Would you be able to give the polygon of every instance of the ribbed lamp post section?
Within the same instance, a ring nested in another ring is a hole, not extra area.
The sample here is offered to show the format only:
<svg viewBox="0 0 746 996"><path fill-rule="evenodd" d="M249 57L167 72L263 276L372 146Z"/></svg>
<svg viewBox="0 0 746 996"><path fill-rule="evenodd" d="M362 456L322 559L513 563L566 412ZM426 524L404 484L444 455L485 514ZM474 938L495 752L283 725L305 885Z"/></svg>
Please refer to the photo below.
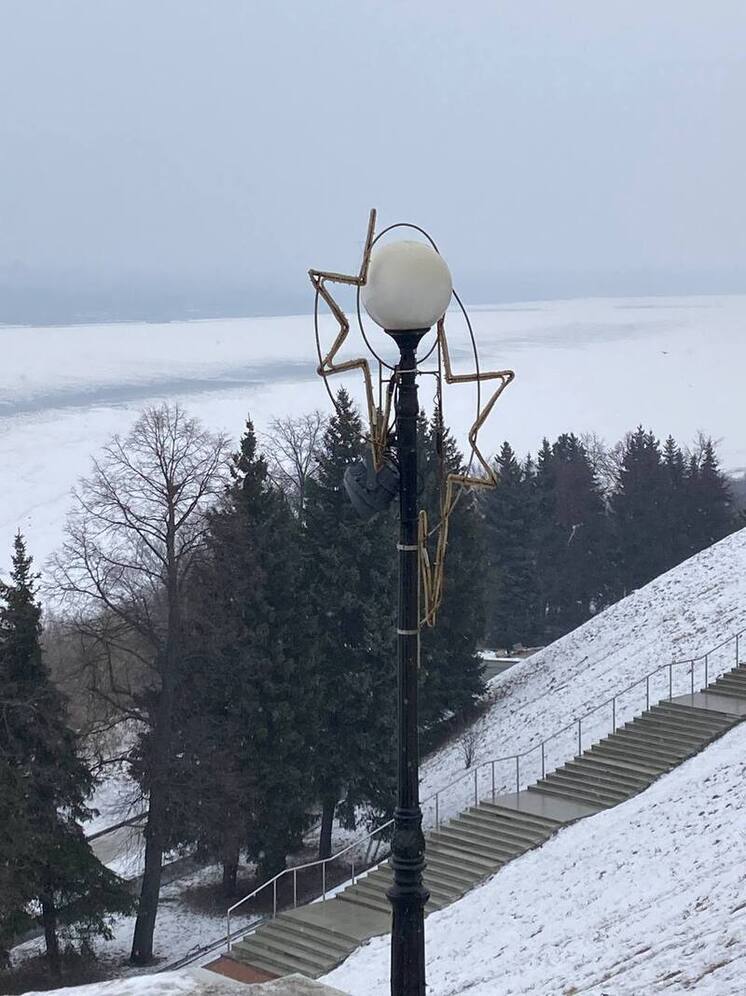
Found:
<svg viewBox="0 0 746 996"><path fill-rule="evenodd" d="M419 574L417 472L417 347L422 337L443 315L451 298L452 286L449 269L436 251L421 242L392 242L372 251L367 283L360 294L369 316L395 340L400 352L395 400L396 426L395 446L400 478L399 593L397 636L398 678L398 791L391 859L394 882L388 893L393 912L391 952L391 996L425 996L424 907L430 895L422 882L425 865L425 844L419 798L418 699L419 641Z"/></svg>

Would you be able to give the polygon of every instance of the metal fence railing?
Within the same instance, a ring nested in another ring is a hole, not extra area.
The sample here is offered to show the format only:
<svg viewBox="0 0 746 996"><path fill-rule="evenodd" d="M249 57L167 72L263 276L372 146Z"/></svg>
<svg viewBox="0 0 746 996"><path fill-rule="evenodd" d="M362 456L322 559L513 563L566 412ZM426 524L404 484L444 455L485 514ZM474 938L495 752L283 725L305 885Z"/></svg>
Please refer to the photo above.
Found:
<svg viewBox="0 0 746 996"><path fill-rule="evenodd" d="M518 792L570 758L582 753L584 746L616 731L617 727L650 706L654 702L684 694L694 694L697 688L704 687L721 674L739 664L744 629L699 656L661 665L522 752L484 761L465 770L455 779L422 801L423 814L430 810L433 819L429 821L437 829L450 812L508 792ZM324 902L328 895L328 869L331 864L349 855L351 883L355 883L361 871L366 871L379 860L381 846L394 821L390 820L329 857L285 869L231 906L227 912L227 950L232 948L231 920L238 908L272 889L272 917L277 916L279 887L292 878L292 907L298 904L298 873L313 868L319 869L320 883L319 898Z"/></svg>

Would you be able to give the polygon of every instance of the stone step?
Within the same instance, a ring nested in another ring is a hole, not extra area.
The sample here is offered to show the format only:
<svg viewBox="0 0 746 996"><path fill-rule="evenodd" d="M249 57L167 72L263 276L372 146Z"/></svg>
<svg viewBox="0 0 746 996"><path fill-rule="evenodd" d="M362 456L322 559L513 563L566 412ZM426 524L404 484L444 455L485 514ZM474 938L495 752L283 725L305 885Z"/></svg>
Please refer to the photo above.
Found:
<svg viewBox="0 0 746 996"><path fill-rule="evenodd" d="M601 748L608 746L615 750L616 742L611 736L608 740L601 740L574 761L586 761L590 764L597 764L611 767L618 771L628 772L636 778L644 779L650 782L668 769L650 760L644 761L632 752L628 752L618 756L610 751Z"/></svg>
<svg viewBox="0 0 746 996"><path fill-rule="evenodd" d="M534 845L526 840L520 840L513 836L509 836L498 830L493 830L481 823L463 820L457 820L449 823L446 829L450 832L454 832L468 840L473 840L478 843L482 843L489 847L495 848L510 858L515 857Z"/></svg>
<svg viewBox="0 0 746 996"><path fill-rule="evenodd" d="M666 738L672 742L695 748L708 738L697 731L687 729L674 723L644 716L624 725L618 732L629 730L647 732L655 736Z"/></svg>
<svg viewBox="0 0 746 996"><path fill-rule="evenodd" d="M487 812L495 814L505 820L527 827L532 827L546 831L548 835L558 829L564 824L560 821L508 808L492 802L483 801L477 808Z"/></svg>
<svg viewBox="0 0 746 996"><path fill-rule="evenodd" d="M646 750L652 755L657 755L660 759L679 764L681 760L689 757L695 748L689 743L683 744L668 737L653 734L647 730L638 728L634 730L630 729L621 730L614 734L614 739L617 744L628 746L635 746L642 752Z"/></svg>
<svg viewBox="0 0 746 996"><path fill-rule="evenodd" d="M598 809L609 808L617 804L612 801L605 802L589 796L579 791L573 790L569 790L563 787L547 785L543 783L538 783L535 785L528 786L527 791L544 796L549 796L577 803L582 803Z"/></svg>
<svg viewBox="0 0 746 996"><path fill-rule="evenodd" d="M442 904L452 901L454 895L461 894L452 887L448 887L438 876L434 874L432 869L426 869L424 876L424 883L434 900ZM382 883L385 892L393 883L393 871L387 867L385 871L380 869L368 875L363 881Z"/></svg>
<svg viewBox="0 0 746 996"><path fill-rule="evenodd" d="M677 731L705 740L718 736L727 728L727 722L724 727L719 721L710 722L693 717L681 716L666 710L654 711L657 707L653 708L645 713L638 722L651 722L668 730Z"/></svg>
<svg viewBox="0 0 746 996"><path fill-rule="evenodd" d="M426 867L425 876L429 871L439 878L443 884L452 884L453 889L459 889L463 892L472 887L474 883L484 876L481 871L475 872L466 869L433 853L426 851Z"/></svg>
<svg viewBox="0 0 746 996"><path fill-rule="evenodd" d="M571 763L580 763L584 765L619 773L632 778L639 784L648 785L660 774L659 769L636 762L632 759L621 759L607 753L602 753L593 748Z"/></svg>
<svg viewBox="0 0 746 996"><path fill-rule="evenodd" d="M556 773L566 777L570 777L593 785L597 784L602 788L606 786L616 791L622 792L628 797L648 787L649 781L637 779L607 769L603 769L590 762L580 761L578 762L570 762L558 769Z"/></svg>
<svg viewBox="0 0 746 996"><path fill-rule="evenodd" d="M427 847L427 854L436 858L440 858L449 863L453 863L459 868L482 876L490 874L495 870L495 864L489 859L469 852L467 848L454 845L437 842Z"/></svg>
<svg viewBox="0 0 746 996"><path fill-rule="evenodd" d="M606 786L600 786L574 778L554 773L536 784L540 787L549 786L553 789L560 788L574 794L578 797L582 796L593 800L597 800L606 805L615 805L629 797L627 792Z"/></svg>
<svg viewBox="0 0 746 996"><path fill-rule="evenodd" d="M513 840L531 847L536 846L545 841L552 832L534 827L523 826L514 821L507 821L496 815L488 813L478 807L471 807L452 822L468 822L487 828L490 832L500 836L507 840Z"/></svg>
<svg viewBox="0 0 746 996"><path fill-rule="evenodd" d="M516 856L516 851L504 846L500 846L498 842L465 831L461 832L451 829L434 832L428 840L439 842L465 850L497 864L502 864Z"/></svg>
<svg viewBox="0 0 746 996"><path fill-rule="evenodd" d="M708 686L708 690L720 694L727 695L739 699L746 698L746 689L739 680L738 682L731 680L719 679L712 685Z"/></svg>
<svg viewBox="0 0 746 996"><path fill-rule="evenodd" d="M271 925L280 926L287 932L297 934L305 938L313 939L322 944L326 944L331 947L338 947L343 950L348 949L350 945L355 946L359 943L357 937L338 929L333 930L302 918L289 912L281 912L271 921Z"/></svg>
<svg viewBox="0 0 746 996"><path fill-rule="evenodd" d="M281 937L285 944L297 949L302 952L321 953L329 960L339 959L346 956L357 945L354 941L341 945L327 936L323 938L313 935L287 929L286 925L277 918L263 925L262 930L262 935L280 939Z"/></svg>
<svg viewBox="0 0 746 996"><path fill-rule="evenodd" d="M263 937L258 932L245 941L241 941L233 945L232 952L238 959L263 970L278 975L285 975L298 972L308 977L315 978L324 972L324 968L320 969L317 963L308 960L296 951L291 955L276 950L264 942Z"/></svg>
<svg viewBox="0 0 746 996"><path fill-rule="evenodd" d="M360 890L356 887L345 889L338 897L340 901L349 904L353 904L382 913L391 911L390 905L385 897L381 898Z"/></svg>
<svg viewBox="0 0 746 996"><path fill-rule="evenodd" d="M635 787L647 787L654 776L653 772L640 767L636 768L630 763L626 765L613 763L603 759L591 749L580 756L567 763L568 765L586 770L590 773L594 772L600 774L604 777L610 777L622 783Z"/></svg>
<svg viewBox="0 0 746 996"><path fill-rule="evenodd" d="M662 705L657 705L648 710L646 715L662 719L666 722L684 726L689 729L700 731L704 733L722 733L732 725L732 720L722 714L711 712L708 717L692 710L685 711L678 709L672 709Z"/></svg>
<svg viewBox="0 0 746 996"><path fill-rule="evenodd" d="M695 712L707 716L715 715L724 722L732 724L739 719L738 715L734 713L725 713L709 709L705 709L698 707L693 707L674 701L669 701L663 700L658 706L677 713L685 713Z"/></svg>
<svg viewBox="0 0 746 996"><path fill-rule="evenodd" d="M256 934L246 942L249 947L260 952L260 956L273 961L278 964L290 961L307 964L313 972L320 974L327 970L330 963L334 963L339 957L336 952L329 956L319 949L313 950L306 946L301 947L293 940L289 940L285 934L263 930L260 934Z"/></svg>
<svg viewBox="0 0 746 996"><path fill-rule="evenodd" d="M630 762L645 765L659 775L666 773L678 764L679 760L669 755L664 756L651 749L645 750L645 746L630 740L622 741L616 738L610 738L593 746L592 751L597 756L613 758L625 762Z"/></svg>

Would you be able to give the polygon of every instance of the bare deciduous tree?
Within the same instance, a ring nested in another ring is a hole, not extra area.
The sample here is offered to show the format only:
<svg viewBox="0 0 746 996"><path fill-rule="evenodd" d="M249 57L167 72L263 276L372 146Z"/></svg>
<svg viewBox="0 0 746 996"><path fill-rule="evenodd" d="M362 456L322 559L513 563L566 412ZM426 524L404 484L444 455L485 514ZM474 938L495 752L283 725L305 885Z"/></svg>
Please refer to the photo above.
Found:
<svg viewBox="0 0 746 996"><path fill-rule="evenodd" d="M266 449L265 458L270 476L290 499L297 514L302 518L305 506L307 480L313 473L317 450L326 425L326 418L319 410L302 416L274 419L270 424L268 432L261 439Z"/></svg>
<svg viewBox="0 0 746 996"><path fill-rule="evenodd" d="M484 727L482 721L474 721L470 723L467 719L463 728L457 739L457 743L463 759L466 770L471 767L477 758L478 753L484 737Z"/></svg>
<svg viewBox="0 0 746 996"><path fill-rule="evenodd" d="M144 766L149 794L144 871L131 957L138 964L151 960L163 855L167 832L168 764L172 733L174 683L183 640L185 586L207 528L206 513L223 491L227 462L228 440L210 433L178 406L163 405L145 410L124 440L116 435L93 463L93 472L75 489L64 544L53 565L52 580L88 649L97 651L98 692L103 695L116 715L143 723L150 733ZM100 682L102 661L108 680ZM134 686L131 679L133 670L139 677Z"/></svg>

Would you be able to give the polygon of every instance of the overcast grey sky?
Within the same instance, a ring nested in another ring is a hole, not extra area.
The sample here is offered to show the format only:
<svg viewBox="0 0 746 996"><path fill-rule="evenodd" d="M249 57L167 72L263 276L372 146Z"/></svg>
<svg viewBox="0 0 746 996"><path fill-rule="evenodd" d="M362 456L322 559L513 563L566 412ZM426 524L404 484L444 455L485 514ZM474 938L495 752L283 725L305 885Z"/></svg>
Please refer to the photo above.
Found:
<svg viewBox="0 0 746 996"><path fill-rule="evenodd" d="M308 266L356 268L368 210L377 205L382 222L411 218L430 229L447 255L458 284L473 303L579 293L746 290L746 4L741 0L628 0L624 4L589 0L460 0L118 0L0 0L0 272L7 294L17 285L114 288L169 288L183 304L183 288L225 299L238 287L246 311L299 311L310 302L304 281Z"/></svg>

